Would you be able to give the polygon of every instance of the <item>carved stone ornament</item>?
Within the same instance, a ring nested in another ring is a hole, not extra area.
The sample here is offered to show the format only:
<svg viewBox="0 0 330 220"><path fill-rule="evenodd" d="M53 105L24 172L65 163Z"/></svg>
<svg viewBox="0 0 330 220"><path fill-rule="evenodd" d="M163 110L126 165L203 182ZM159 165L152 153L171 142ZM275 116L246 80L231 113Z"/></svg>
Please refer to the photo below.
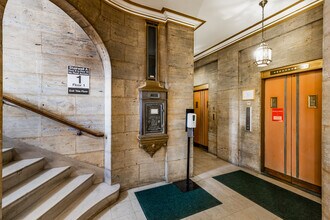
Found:
<svg viewBox="0 0 330 220"><path fill-rule="evenodd" d="M154 154L163 147L166 147L167 145L168 135L164 134L165 135L158 135L154 137L139 136L139 146L144 150L145 150L152 158Z"/></svg>

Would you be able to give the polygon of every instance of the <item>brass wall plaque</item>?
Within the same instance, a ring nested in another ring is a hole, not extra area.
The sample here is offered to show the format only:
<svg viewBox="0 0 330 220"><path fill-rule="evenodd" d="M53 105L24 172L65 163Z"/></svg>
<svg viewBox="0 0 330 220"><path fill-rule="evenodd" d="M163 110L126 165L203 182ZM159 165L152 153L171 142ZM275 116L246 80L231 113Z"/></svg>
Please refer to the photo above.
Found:
<svg viewBox="0 0 330 220"><path fill-rule="evenodd" d="M278 70L270 71L270 75L274 75L279 74L290 72L298 70L305 69L309 68L309 65L307 64L305 65L299 65L291 67L279 69Z"/></svg>
<svg viewBox="0 0 330 220"><path fill-rule="evenodd" d="M282 67L264 71L261 72L262 76L263 79L275 77L285 75L289 75L297 73L300 73L312 70L321 69L323 65L323 60L321 59L317 59L319 60L314 60L306 62L300 63Z"/></svg>
<svg viewBox="0 0 330 220"><path fill-rule="evenodd" d="M270 106L272 108L277 108L277 97L271 97Z"/></svg>
<svg viewBox="0 0 330 220"><path fill-rule="evenodd" d="M308 108L318 108L318 96L316 95L309 95L308 98Z"/></svg>

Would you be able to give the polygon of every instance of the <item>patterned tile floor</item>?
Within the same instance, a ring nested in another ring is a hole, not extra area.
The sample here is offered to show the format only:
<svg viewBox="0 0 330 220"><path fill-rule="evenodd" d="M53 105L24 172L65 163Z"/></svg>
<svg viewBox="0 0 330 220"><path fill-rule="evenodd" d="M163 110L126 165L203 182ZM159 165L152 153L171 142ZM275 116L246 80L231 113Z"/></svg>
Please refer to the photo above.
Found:
<svg viewBox="0 0 330 220"><path fill-rule="evenodd" d="M192 179L213 196L222 202L223 204L185 218L188 220L206 220L211 219L238 220L272 220L281 219L268 211L249 200L222 184L212 178L212 177L241 169L251 174L308 198L321 204L321 199L286 184L251 171L236 166L219 159L216 157L198 148L194 148L194 176ZM100 213L95 219L100 220L135 220L146 219L144 214L139 204L134 192L167 184L164 182L159 183L132 189L121 193L119 200L117 203Z"/></svg>

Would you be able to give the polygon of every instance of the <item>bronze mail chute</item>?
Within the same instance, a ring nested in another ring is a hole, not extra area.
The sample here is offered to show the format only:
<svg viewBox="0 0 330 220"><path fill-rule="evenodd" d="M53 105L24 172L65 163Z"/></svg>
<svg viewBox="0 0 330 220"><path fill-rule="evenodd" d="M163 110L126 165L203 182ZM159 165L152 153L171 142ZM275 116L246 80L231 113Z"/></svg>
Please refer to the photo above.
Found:
<svg viewBox="0 0 330 220"><path fill-rule="evenodd" d="M140 103L140 123L139 144L140 148L144 149L151 157L162 147L166 147L168 138L167 131L167 89L160 86L158 82L154 81L147 81L145 86L139 89Z"/></svg>

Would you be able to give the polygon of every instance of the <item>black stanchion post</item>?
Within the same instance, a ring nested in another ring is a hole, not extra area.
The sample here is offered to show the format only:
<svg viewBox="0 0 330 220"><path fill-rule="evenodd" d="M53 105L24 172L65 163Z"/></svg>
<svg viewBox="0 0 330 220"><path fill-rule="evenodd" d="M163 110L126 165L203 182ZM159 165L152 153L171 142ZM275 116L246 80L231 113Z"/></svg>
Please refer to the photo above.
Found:
<svg viewBox="0 0 330 220"><path fill-rule="evenodd" d="M196 126L196 114L194 114L194 109L186 109L186 130L188 139L187 142L187 171L186 178L187 179L175 182L174 181L174 185L175 185L183 192L187 192L200 188L198 185L191 180L190 179L190 140L193 136L193 131Z"/></svg>
<svg viewBox="0 0 330 220"><path fill-rule="evenodd" d="M187 149L188 147L187 154L187 172L186 181L187 187L189 187L189 183L190 171L190 138L188 135L188 145Z"/></svg>

